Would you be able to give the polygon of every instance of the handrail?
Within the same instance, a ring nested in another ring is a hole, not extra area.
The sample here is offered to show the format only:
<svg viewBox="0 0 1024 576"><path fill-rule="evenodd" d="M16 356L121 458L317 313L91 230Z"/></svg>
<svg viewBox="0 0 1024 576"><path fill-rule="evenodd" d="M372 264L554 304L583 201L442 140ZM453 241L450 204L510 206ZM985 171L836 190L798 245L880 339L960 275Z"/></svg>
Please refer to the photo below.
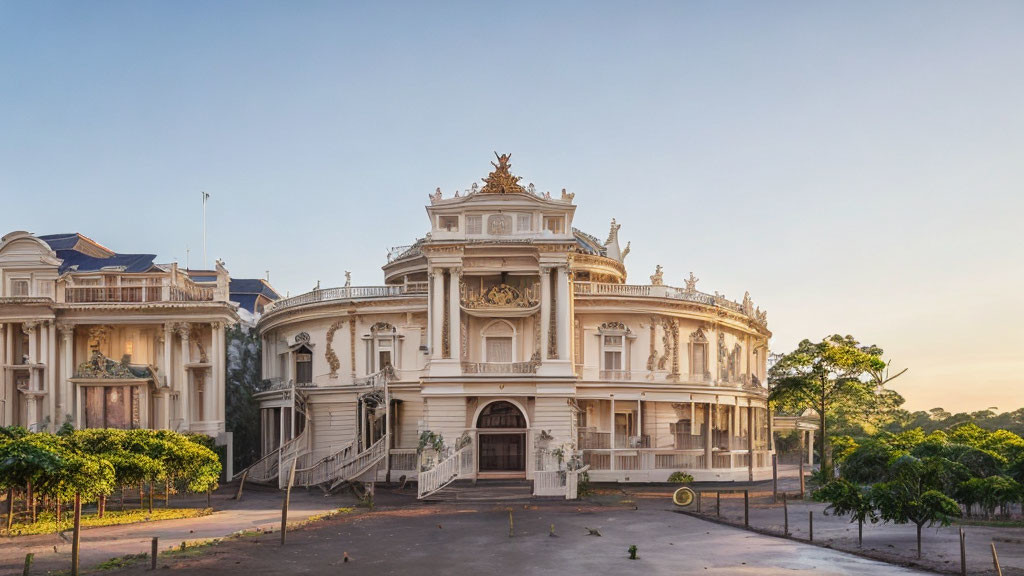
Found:
<svg viewBox="0 0 1024 576"><path fill-rule="evenodd" d="M439 491L464 474L463 469L472 470L472 451L473 445L469 444L446 457L429 470L419 472L417 479L418 499L423 499Z"/></svg>
<svg viewBox="0 0 1024 576"><path fill-rule="evenodd" d="M279 448L268 453L246 468L234 476L233 479L238 479L244 475L248 481L261 483L269 481L277 477L279 468Z"/></svg>
<svg viewBox="0 0 1024 576"><path fill-rule="evenodd" d="M385 456L389 435L385 434L364 451L351 455L346 456L354 446L354 442L331 455L323 458L311 466L296 470L296 476L294 484L300 486L312 486L346 480L361 474L363 470Z"/></svg>
<svg viewBox="0 0 1024 576"><path fill-rule="evenodd" d="M571 500L578 499L578 492L579 476L589 471L591 465L587 464L581 468L575 470L567 471L566 476L566 499Z"/></svg>

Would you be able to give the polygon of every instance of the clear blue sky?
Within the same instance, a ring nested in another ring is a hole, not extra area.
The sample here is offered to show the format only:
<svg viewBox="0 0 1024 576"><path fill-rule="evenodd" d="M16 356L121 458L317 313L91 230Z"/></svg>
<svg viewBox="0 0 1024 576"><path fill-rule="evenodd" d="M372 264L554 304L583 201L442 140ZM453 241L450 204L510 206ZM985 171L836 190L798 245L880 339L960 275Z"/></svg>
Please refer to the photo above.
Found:
<svg viewBox="0 0 1024 576"><path fill-rule="evenodd" d="M1008 409L1023 405L1024 243L1020 220L1024 206L1024 2L591 3L374 3L363 7L337 2L61 2L0 0L0 231L81 232L119 251L158 253L160 261L201 261L201 190L209 191L209 252L238 276L262 276L266 269L281 292L341 284L348 268L357 284L378 284L387 246L409 243L426 230L426 195L439 186L449 194L486 175L493 151L512 152L513 171L543 190L576 192L577 226L603 238L613 215L634 247L627 263L633 282L644 282L659 262L674 285L692 269L702 280L698 288L739 298L746 289L768 312L775 351L787 351L799 340L841 331L885 347L895 364L911 370L897 385L911 408Z"/></svg>

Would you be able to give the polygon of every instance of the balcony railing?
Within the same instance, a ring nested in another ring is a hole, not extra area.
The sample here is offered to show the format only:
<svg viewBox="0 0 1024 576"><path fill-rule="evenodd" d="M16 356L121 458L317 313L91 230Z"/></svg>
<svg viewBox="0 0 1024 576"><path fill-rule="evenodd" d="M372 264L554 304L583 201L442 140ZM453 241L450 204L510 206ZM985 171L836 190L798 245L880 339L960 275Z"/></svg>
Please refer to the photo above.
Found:
<svg viewBox="0 0 1024 576"><path fill-rule="evenodd" d="M406 245L404 246L400 246L389 248L387 256L387 262L390 263L403 259L420 255L422 253L420 249L419 245Z"/></svg>
<svg viewBox="0 0 1024 576"><path fill-rule="evenodd" d="M339 300L380 298L400 296L414 294L426 294L428 282L410 282L403 285L369 286L359 287L350 286L315 290L301 295L272 302L264 310L265 314L276 311L297 306Z"/></svg>
<svg viewBox="0 0 1024 576"><path fill-rule="evenodd" d="M535 374L538 367L538 363L533 361L528 362L497 363L481 362L462 362L462 372L465 374Z"/></svg>
<svg viewBox="0 0 1024 576"><path fill-rule="evenodd" d="M766 312L754 308L749 298L745 297L744 302L740 303L728 299L718 294L708 294L695 290L662 285L637 285L585 282L574 282L574 293L578 296L613 296L669 298L724 308L744 315L761 324L766 324Z"/></svg>
<svg viewBox="0 0 1024 576"><path fill-rule="evenodd" d="M580 449L610 449L611 432L602 432L584 428L578 431L578 444ZM615 434L615 449L633 449L646 448L650 447L650 435L635 435Z"/></svg>
<svg viewBox="0 0 1024 576"><path fill-rule="evenodd" d="M149 284L148 285L92 286L69 286L65 288L65 300L69 303L128 303L212 301L214 297L213 289L196 286L166 286Z"/></svg>

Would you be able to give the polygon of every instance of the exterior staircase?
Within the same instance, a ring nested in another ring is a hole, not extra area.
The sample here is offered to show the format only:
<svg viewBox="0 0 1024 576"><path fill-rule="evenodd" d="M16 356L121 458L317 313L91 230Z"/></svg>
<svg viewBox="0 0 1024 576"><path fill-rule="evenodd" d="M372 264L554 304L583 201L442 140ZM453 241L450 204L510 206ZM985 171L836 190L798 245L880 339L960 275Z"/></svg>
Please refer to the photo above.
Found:
<svg viewBox="0 0 1024 576"><path fill-rule="evenodd" d="M332 454L323 458L309 466L296 469L293 486L320 486L329 491L337 488L340 484L358 479L383 462L386 457L389 435L384 435L365 450L356 453L351 444Z"/></svg>
<svg viewBox="0 0 1024 576"><path fill-rule="evenodd" d="M526 480L479 480L459 479L447 484L442 488L421 499L442 502L525 502L533 499L533 482Z"/></svg>

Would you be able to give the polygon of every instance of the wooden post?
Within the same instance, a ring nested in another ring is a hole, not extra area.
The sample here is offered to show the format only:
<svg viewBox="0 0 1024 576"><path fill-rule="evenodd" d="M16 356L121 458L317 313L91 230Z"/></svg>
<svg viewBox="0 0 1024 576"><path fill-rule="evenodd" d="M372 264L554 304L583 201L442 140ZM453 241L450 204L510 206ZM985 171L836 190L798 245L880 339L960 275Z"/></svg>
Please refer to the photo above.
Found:
<svg viewBox="0 0 1024 576"><path fill-rule="evenodd" d="M809 512L809 541L813 543L813 510Z"/></svg>
<svg viewBox="0 0 1024 576"><path fill-rule="evenodd" d="M509 511L509 536L510 538L514 536L514 527L513 514L511 508Z"/></svg>
<svg viewBox="0 0 1024 576"><path fill-rule="evenodd" d="M165 478L165 508L169 508L170 488L170 482L169 478Z"/></svg>
<svg viewBox="0 0 1024 576"><path fill-rule="evenodd" d="M158 550L158 537L153 537L151 544L151 569L154 570L157 568Z"/></svg>
<svg viewBox="0 0 1024 576"><path fill-rule="evenodd" d="M961 564L961 576L967 576L966 560L965 539L965 533L962 527L959 530L960 558Z"/></svg>
<svg viewBox="0 0 1024 576"><path fill-rule="evenodd" d="M993 560L994 567L998 576L1003 576L1003 575L995 546L994 542L990 543Z"/></svg>
<svg viewBox="0 0 1024 576"><path fill-rule="evenodd" d="M31 523L35 523L37 518L36 517L36 506L35 497L31 481L27 486L27 502L29 506L30 515L30 519Z"/></svg>
<svg viewBox="0 0 1024 576"><path fill-rule="evenodd" d="M716 517L720 517L721 492L719 491L717 492L716 493Z"/></svg>
<svg viewBox="0 0 1024 576"><path fill-rule="evenodd" d="M749 490L744 490L744 526L749 528Z"/></svg>
<svg viewBox="0 0 1024 576"><path fill-rule="evenodd" d="M283 546L286 540L287 522L287 518L290 499L290 493L294 479L297 458L293 458L293 463L290 471L282 510L281 533L281 545Z"/></svg>
<svg viewBox="0 0 1024 576"><path fill-rule="evenodd" d="M212 489L208 487L207 492L207 508L208 508L212 510Z"/></svg>
<svg viewBox="0 0 1024 576"><path fill-rule="evenodd" d="M784 535L789 537L788 507L788 500L786 495L784 492L783 497L784 521Z"/></svg>
<svg viewBox="0 0 1024 576"><path fill-rule="evenodd" d="M23 576L29 576L30 570L31 565L34 557L34 553L27 553L25 557L23 571Z"/></svg>
<svg viewBox="0 0 1024 576"><path fill-rule="evenodd" d="M79 558L80 536L81 510L81 494L76 492L74 500L74 515L73 526L72 549L72 565L71 572L72 576L79 576Z"/></svg>
<svg viewBox="0 0 1024 576"><path fill-rule="evenodd" d="M13 521L14 507L14 499L15 493L13 488L9 488L8 493L8 497L7 501L8 505L7 514L7 529L8 535L12 528Z"/></svg>
<svg viewBox="0 0 1024 576"><path fill-rule="evenodd" d="M862 547L863 541L863 518L858 518L858 547Z"/></svg>
<svg viewBox="0 0 1024 576"><path fill-rule="evenodd" d="M702 497L702 493L703 492L700 491L696 492L696 511L698 514L701 513Z"/></svg>
<svg viewBox="0 0 1024 576"><path fill-rule="evenodd" d="M773 489L772 494L772 503L773 505L777 503L778 485L778 477L777 456L774 452L772 455L772 477L773 481L772 486Z"/></svg>
<svg viewBox="0 0 1024 576"><path fill-rule="evenodd" d="M244 483L247 477L248 469L243 471L240 481L239 487L235 497L236 501L240 501L242 497L243 491Z"/></svg>
<svg viewBox="0 0 1024 576"><path fill-rule="evenodd" d="M152 481L149 482L149 494L148 505L149 513L152 514L153 510L154 495L153 491L154 489Z"/></svg>

